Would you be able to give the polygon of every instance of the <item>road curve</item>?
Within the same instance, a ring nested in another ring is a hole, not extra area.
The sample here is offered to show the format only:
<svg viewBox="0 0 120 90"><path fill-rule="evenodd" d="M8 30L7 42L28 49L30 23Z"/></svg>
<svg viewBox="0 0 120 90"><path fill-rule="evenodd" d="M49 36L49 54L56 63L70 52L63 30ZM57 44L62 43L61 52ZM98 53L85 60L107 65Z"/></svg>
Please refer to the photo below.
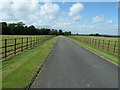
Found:
<svg viewBox="0 0 120 90"><path fill-rule="evenodd" d="M47 60L41 70L33 83L30 88L118 88L118 67L99 56L95 54L88 50L87 50L73 42L67 38L62 36L58 39L58 40L53 50L49 56Z"/></svg>

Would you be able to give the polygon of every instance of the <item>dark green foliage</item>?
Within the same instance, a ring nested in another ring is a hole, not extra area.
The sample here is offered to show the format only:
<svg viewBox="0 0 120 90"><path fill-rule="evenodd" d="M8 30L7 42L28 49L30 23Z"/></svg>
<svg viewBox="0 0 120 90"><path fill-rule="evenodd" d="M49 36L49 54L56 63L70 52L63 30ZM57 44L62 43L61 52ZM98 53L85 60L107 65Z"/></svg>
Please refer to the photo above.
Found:
<svg viewBox="0 0 120 90"><path fill-rule="evenodd" d="M59 29L58 34L59 35L64 35L64 34L61 29Z"/></svg>
<svg viewBox="0 0 120 90"><path fill-rule="evenodd" d="M80 34L76 33L78 34L74 34L72 35L83 36L90 36L103 37L117 37L115 38L120 37L120 35L111 35L99 34L98 33L94 34Z"/></svg>
<svg viewBox="0 0 120 90"><path fill-rule="evenodd" d="M89 36L99 36L101 35L97 33L95 34L89 34Z"/></svg>
<svg viewBox="0 0 120 90"><path fill-rule="evenodd" d="M39 29L35 28L36 27L32 25L28 27L29 26L25 26L25 24L21 22L16 23L12 23L8 24L5 22L1 22L0 25L2 26L2 30L0 31L2 31L2 35L71 35L71 34L70 30L69 32L64 32L60 29L58 30L60 31L58 31L54 29L50 30L52 29L43 28Z"/></svg>
<svg viewBox="0 0 120 90"><path fill-rule="evenodd" d="M3 30L2 33L3 34L7 34L5 33L10 34L10 31L8 27L7 28L7 23L6 22L2 22L0 25L1 25Z"/></svg>
<svg viewBox="0 0 120 90"><path fill-rule="evenodd" d="M64 32L64 35L71 35L71 34L70 30L69 32Z"/></svg>
<svg viewBox="0 0 120 90"><path fill-rule="evenodd" d="M58 31L53 29L48 33L51 35L58 35Z"/></svg>

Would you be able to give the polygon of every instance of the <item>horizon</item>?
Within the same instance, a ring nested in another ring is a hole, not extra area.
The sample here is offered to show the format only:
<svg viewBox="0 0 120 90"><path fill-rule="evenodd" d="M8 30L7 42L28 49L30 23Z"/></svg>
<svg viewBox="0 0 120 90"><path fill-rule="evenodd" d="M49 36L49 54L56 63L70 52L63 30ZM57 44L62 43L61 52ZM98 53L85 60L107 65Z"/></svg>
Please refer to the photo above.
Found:
<svg viewBox="0 0 120 90"><path fill-rule="evenodd" d="M26 3L24 2L15 2L14 0L11 2L4 2L0 3L0 11L2 14L0 20L0 22L14 23L21 22L26 23L24 24L28 26L33 25L37 28L43 28L58 29L56 30L61 29L64 31L70 31L74 34L78 33L81 34L94 34L98 33L100 34L115 35L119 35L118 32L118 9L117 7L118 3L116 2L43 2L35 1L37 2L32 1L30 2L26 1ZM4 10L4 11L1 10L5 9Z"/></svg>

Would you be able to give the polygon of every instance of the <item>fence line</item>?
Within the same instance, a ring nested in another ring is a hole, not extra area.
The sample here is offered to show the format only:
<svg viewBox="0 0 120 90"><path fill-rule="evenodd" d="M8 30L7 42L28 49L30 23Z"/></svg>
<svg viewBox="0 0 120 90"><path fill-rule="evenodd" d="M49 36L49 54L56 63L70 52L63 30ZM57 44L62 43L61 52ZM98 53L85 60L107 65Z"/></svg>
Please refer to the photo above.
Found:
<svg viewBox="0 0 120 90"><path fill-rule="evenodd" d="M101 49L106 50L113 53L120 53L118 47L118 41L111 42L113 41L111 40L98 39L90 38L83 37L69 36L71 37L78 40L87 44L89 44L93 46Z"/></svg>
<svg viewBox="0 0 120 90"><path fill-rule="evenodd" d="M17 54L19 52L23 51L27 49L38 45L45 41L54 37L55 36L44 36L42 37L31 37L21 38L7 39L2 40L2 47L0 47L1 50L2 48L1 52L2 51L0 54L0 59L9 57L10 56Z"/></svg>

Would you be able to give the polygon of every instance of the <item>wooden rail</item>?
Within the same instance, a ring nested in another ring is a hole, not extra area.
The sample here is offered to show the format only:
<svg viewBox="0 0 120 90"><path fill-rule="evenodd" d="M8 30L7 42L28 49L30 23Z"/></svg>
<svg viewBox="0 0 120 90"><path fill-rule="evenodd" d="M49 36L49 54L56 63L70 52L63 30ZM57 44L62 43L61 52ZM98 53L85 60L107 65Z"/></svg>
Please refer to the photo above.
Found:
<svg viewBox="0 0 120 90"><path fill-rule="evenodd" d="M89 44L93 46L101 49L106 50L113 53L120 53L118 46L119 47L118 45L118 41L114 41L110 40L101 39L89 38L83 37L69 36L71 37L78 40L87 44Z"/></svg>
<svg viewBox="0 0 120 90"><path fill-rule="evenodd" d="M52 38L53 37L55 36L43 36L41 37L31 37L21 38L7 39L2 40L2 47L0 47L1 50L0 51L2 51L0 54L0 59L4 59L3 58L5 59L10 56L17 54L19 52L23 51L27 49L38 45L47 40Z"/></svg>

